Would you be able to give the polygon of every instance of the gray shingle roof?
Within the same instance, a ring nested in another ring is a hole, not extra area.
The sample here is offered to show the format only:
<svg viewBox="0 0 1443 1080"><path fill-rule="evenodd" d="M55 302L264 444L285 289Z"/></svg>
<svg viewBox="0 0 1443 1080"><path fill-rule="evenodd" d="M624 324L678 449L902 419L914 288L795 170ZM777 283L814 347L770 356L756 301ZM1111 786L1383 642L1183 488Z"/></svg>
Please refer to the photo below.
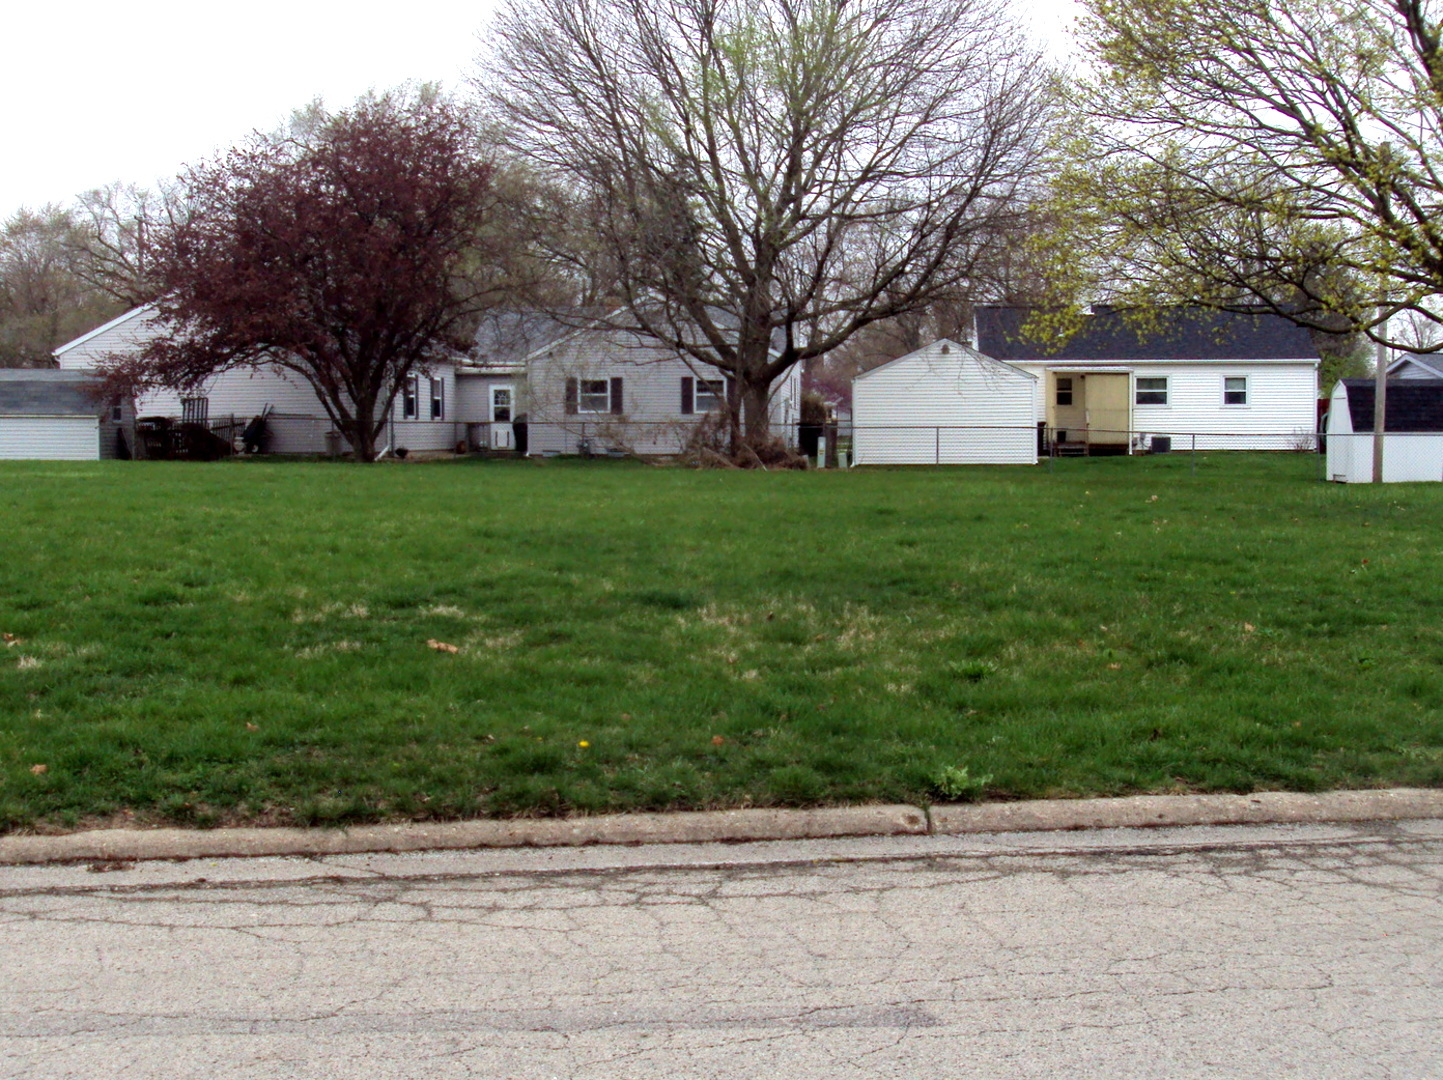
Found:
<svg viewBox="0 0 1443 1080"><path fill-rule="evenodd" d="M1388 379L1385 406L1385 432L1443 432L1443 379ZM1372 432L1374 428L1373 414L1375 399L1374 379L1349 379L1342 380L1347 389L1348 406L1354 432Z"/></svg>
<svg viewBox="0 0 1443 1080"><path fill-rule="evenodd" d="M1032 311L1024 308L982 307L977 310L978 350L999 360L1066 360L1105 361L1256 359L1318 359L1318 354L1308 331L1279 316L1233 314L1198 308L1166 308L1155 313L1156 330L1139 332L1118 309L1097 305L1081 330L1061 347L1044 346L1024 336L1022 328Z"/></svg>
<svg viewBox="0 0 1443 1080"><path fill-rule="evenodd" d="M0 415L95 416L102 412L102 404L97 392L99 381L91 373L71 370L23 369L0 369Z"/></svg>

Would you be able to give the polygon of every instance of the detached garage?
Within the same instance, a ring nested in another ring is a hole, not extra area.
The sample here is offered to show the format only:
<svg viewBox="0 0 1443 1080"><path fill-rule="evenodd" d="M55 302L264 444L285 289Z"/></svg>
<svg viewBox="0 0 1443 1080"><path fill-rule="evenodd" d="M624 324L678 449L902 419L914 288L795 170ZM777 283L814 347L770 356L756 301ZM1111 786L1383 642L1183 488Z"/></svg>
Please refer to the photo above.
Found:
<svg viewBox="0 0 1443 1080"><path fill-rule="evenodd" d="M969 347L944 339L862 374L853 381L853 457L856 465L909 464L1036 464L1038 439L1034 405L1037 377L1007 363L993 359Z"/></svg>
<svg viewBox="0 0 1443 1080"><path fill-rule="evenodd" d="M85 372L24 369L4 369L0 371L0 459L91 460L116 456L122 439L128 447L129 439L124 433L132 419L128 405L108 406L97 397L95 377Z"/></svg>

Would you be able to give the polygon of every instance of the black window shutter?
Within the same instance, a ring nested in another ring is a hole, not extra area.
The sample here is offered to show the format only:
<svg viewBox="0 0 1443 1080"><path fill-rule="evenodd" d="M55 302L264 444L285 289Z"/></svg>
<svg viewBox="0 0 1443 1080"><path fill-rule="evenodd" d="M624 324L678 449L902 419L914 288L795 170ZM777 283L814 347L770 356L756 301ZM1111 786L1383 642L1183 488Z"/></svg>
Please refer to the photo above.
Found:
<svg viewBox="0 0 1443 1080"><path fill-rule="evenodd" d="M682 415L694 415L694 379L690 376L681 376L681 404L680 411Z"/></svg>
<svg viewBox="0 0 1443 1080"><path fill-rule="evenodd" d="M578 393L578 379L569 377L565 381L565 415L575 415L579 412Z"/></svg>
<svg viewBox="0 0 1443 1080"><path fill-rule="evenodd" d="M610 410L612 414L619 415L624 412L623 395L623 378L615 377L610 380Z"/></svg>

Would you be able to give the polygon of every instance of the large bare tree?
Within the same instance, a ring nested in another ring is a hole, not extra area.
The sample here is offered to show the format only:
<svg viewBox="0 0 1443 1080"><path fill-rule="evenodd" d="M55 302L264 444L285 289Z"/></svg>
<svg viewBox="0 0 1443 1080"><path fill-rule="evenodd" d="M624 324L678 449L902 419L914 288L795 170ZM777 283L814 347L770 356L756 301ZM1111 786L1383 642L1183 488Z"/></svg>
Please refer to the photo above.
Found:
<svg viewBox="0 0 1443 1080"><path fill-rule="evenodd" d="M603 268L632 326L733 377L748 445L756 447L769 439L767 404L772 383L794 364L831 351L868 325L928 307L939 296L954 295L1020 216L1051 102L1047 73L993 0L515 0L498 15L478 82L511 149L564 185L586 217L590 259Z"/></svg>
<svg viewBox="0 0 1443 1080"><path fill-rule="evenodd" d="M1330 331L1353 331L1389 341L1388 318L1400 310L1436 324L1443 276L1443 66L1438 5L1428 0L1085 0L1090 13L1078 32L1093 61L1093 74L1079 82L1075 110L1081 122L1069 131L1053 209L1060 227L1050 238L1059 282L1071 275L1074 291L1134 300L1200 302L1223 308L1272 311Z"/></svg>

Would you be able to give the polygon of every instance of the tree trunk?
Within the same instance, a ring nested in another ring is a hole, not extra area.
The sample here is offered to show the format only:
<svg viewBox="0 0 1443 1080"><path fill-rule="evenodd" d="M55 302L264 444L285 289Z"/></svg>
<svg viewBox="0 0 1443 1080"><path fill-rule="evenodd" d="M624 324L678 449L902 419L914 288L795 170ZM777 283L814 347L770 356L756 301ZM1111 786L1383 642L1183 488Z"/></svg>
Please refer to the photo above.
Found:
<svg viewBox="0 0 1443 1080"><path fill-rule="evenodd" d="M745 444L755 449L766 444L771 438L769 404L771 382L763 377L754 377L741 384L741 402Z"/></svg>
<svg viewBox="0 0 1443 1080"><path fill-rule="evenodd" d="M373 420L373 409L359 403L354 408L348 430L342 431L351 444L355 460L359 462L370 463L375 461L377 428Z"/></svg>

